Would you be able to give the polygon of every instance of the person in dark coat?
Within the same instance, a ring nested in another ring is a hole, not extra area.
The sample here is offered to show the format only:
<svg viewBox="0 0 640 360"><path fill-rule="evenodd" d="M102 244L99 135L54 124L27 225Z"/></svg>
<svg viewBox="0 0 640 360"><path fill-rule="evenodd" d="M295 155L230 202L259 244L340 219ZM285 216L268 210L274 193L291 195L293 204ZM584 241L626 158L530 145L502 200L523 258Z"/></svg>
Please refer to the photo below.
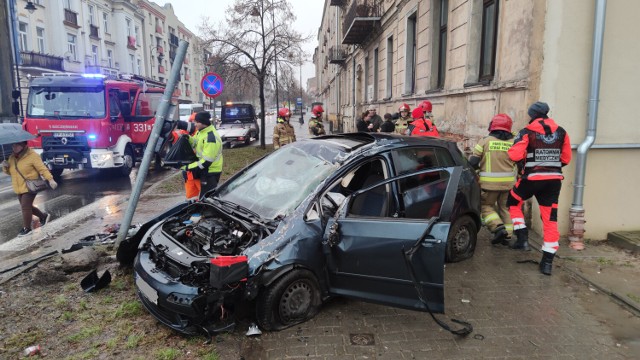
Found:
<svg viewBox="0 0 640 360"><path fill-rule="evenodd" d="M393 118L391 114L387 112L384 116L384 121L380 127L380 132L384 132L389 133L394 132L395 128L395 125L392 120Z"/></svg>
<svg viewBox="0 0 640 360"><path fill-rule="evenodd" d="M366 111L361 115L360 119L356 122L356 127L358 132L372 132L373 126L371 122L371 117L370 112Z"/></svg>

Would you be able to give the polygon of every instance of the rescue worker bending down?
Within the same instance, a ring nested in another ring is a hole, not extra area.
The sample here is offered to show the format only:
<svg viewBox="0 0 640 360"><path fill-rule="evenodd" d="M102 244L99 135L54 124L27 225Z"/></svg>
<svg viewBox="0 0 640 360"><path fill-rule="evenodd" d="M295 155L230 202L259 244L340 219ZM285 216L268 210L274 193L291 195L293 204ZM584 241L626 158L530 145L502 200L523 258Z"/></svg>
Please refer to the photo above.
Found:
<svg viewBox="0 0 640 360"><path fill-rule="evenodd" d="M413 120L410 114L410 108L408 104L404 103L399 107L399 118L395 122L395 133L402 135L407 135L407 129L409 125Z"/></svg>
<svg viewBox="0 0 640 360"><path fill-rule="evenodd" d="M559 235L557 223L558 207L558 200L561 188L562 174L562 167L568 165L571 159L571 149L569 136L563 128L556 124L554 120L547 117L549 106L543 102L535 102L527 111L531 119L526 127L519 132L514 141L514 145L508 151L510 159L518 164L520 177L510 193L507 201L517 240L511 248L526 251L530 250L528 242L528 230L525 225L522 205L525 200L535 196L538 203L543 224L543 234L544 242L542 247L543 255L540 264L540 272L546 275L551 275L553 258L559 247Z"/></svg>
<svg viewBox="0 0 640 360"><path fill-rule="evenodd" d="M293 127L289 122L291 115L291 111L287 108L282 108L278 110L278 117L276 126L274 127L273 142L274 149L278 149L282 146L296 141L295 131Z"/></svg>
<svg viewBox="0 0 640 360"><path fill-rule="evenodd" d="M205 111L196 113L195 120L196 134L192 136L186 134L182 136L188 136L190 144L194 150L198 160L186 166L181 169L192 173L193 178L200 179L201 187L199 199L202 199L205 194L209 191L216 188L221 174L223 164L222 147L222 142L220 137L216 130L211 123L211 116L209 112Z"/></svg>
<svg viewBox="0 0 640 360"><path fill-rule="evenodd" d="M508 245L513 232L513 226L507 205L508 196L516 177L515 164L509 158L508 151L513 144L513 136L511 132L513 120L506 114L498 114L492 118L489 127L489 135L480 140L473 150L473 154L469 160L470 165L479 171L479 180L481 188L481 210L482 222L493 235L491 243Z"/></svg>
<svg viewBox="0 0 640 360"><path fill-rule="evenodd" d="M326 133L322 121L322 116L324 111L321 105L315 105L312 109L312 114L311 118L309 122L309 134L315 136L325 135Z"/></svg>
<svg viewBox="0 0 640 360"><path fill-rule="evenodd" d="M418 107L413 110L412 114L413 122L409 124L407 132L408 131L409 135L414 136L424 136L439 137L439 133L437 129L433 124L431 120L424 118L424 110L420 107Z"/></svg>

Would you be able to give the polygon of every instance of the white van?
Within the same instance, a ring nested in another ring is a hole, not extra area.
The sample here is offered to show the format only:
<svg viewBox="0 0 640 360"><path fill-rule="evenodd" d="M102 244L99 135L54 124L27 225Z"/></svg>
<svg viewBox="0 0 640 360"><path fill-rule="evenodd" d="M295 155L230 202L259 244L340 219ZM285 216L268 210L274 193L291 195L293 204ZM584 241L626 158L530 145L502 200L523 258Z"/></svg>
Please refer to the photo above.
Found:
<svg viewBox="0 0 640 360"><path fill-rule="evenodd" d="M201 104L179 104L179 116L180 120L187 121L188 121L191 114L195 112L195 113L199 112L204 111L204 106Z"/></svg>

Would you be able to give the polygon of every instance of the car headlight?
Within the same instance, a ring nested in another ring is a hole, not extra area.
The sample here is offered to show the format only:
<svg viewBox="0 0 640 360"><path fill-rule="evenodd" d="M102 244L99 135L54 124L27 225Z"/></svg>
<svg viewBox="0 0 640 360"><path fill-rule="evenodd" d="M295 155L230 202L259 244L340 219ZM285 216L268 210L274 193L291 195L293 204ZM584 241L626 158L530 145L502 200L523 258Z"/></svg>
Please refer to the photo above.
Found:
<svg viewBox="0 0 640 360"><path fill-rule="evenodd" d="M112 157L112 153L102 153L98 154L91 154L92 161L101 162L105 162L111 159Z"/></svg>

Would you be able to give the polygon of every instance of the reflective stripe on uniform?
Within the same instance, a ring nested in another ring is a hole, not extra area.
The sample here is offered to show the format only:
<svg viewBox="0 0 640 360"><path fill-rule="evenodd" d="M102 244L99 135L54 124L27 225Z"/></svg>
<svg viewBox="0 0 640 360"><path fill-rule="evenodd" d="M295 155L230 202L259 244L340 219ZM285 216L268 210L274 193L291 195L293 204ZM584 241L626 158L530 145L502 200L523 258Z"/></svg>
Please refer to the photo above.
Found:
<svg viewBox="0 0 640 360"><path fill-rule="evenodd" d="M527 162L525 165L527 168L539 166L552 167L561 167L563 163L559 162Z"/></svg>
<svg viewBox="0 0 640 360"><path fill-rule="evenodd" d="M481 145L477 144L476 146L475 144L475 150L480 153L484 152L483 151L483 147Z"/></svg>
<svg viewBox="0 0 640 360"><path fill-rule="evenodd" d="M537 177L556 176L564 177L563 176L563 174L558 172L544 172L546 173L538 172L534 173L532 173L528 175L527 176L528 179L536 178Z"/></svg>
<svg viewBox="0 0 640 360"><path fill-rule="evenodd" d="M500 219L499 215L495 212L491 213L482 219L483 223L486 224L490 222L491 221L496 220L500 220Z"/></svg>

